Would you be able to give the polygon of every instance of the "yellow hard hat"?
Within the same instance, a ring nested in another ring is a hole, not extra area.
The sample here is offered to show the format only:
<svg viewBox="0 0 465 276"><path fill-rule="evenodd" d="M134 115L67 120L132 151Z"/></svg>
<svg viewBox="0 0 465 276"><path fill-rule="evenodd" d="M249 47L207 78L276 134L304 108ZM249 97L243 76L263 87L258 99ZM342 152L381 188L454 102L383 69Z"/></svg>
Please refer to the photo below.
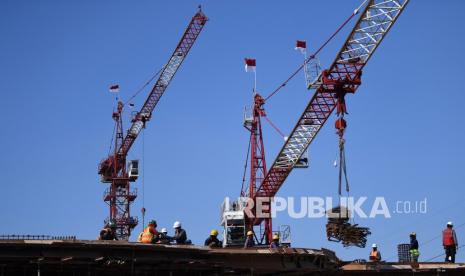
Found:
<svg viewBox="0 0 465 276"><path fill-rule="evenodd" d="M275 234L274 234L272 238L274 240L279 240L279 235Z"/></svg>
<svg viewBox="0 0 465 276"><path fill-rule="evenodd" d="M216 229L212 229L214 230L211 230L210 235L213 236L217 236L218 235L218 231Z"/></svg>
<svg viewBox="0 0 465 276"><path fill-rule="evenodd" d="M248 231L247 234L247 236L252 236L253 235L253 231Z"/></svg>
<svg viewBox="0 0 465 276"><path fill-rule="evenodd" d="M416 236L416 233L415 232L411 232L410 235L411 236Z"/></svg>

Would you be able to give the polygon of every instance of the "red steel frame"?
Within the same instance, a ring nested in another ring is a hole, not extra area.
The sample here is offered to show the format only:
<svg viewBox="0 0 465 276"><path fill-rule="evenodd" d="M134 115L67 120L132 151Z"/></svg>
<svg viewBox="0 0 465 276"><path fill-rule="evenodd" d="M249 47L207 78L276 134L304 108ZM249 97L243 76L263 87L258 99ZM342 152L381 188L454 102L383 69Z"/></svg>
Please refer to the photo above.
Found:
<svg viewBox="0 0 465 276"><path fill-rule="evenodd" d="M135 191L130 191L130 183L126 169L126 156L142 129L145 128L146 122L150 120L153 111L180 66L198 37L208 19L200 10L194 15L176 48L167 63L162 70L158 79L141 109L132 120L132 125L123 139L122 117L123 104L119 101L117 112L112 113L116 124L115 152L100 163L98 172L101 176L102 182L111 183L110 189L104 193L104 201L109 202L110 208L110 213L109 218L104 222L106 223L110 220L115 221L117 225L117 234L120 239L128 239L132 230L138 223L137 218L130 216L130 205L135 199L137 195Z"/></svg>
<svg viewBox="0 0 465 276"><path fill-rule="evenodd" d="M262 130L261 117L265 117L266 115L263 105L265 101L258 93L254 93L254 103L252 113L252 121L250 125L246 124L245 126L250 132L250 147L251 151L250 168L250 180L248 194L246 191L242 191L242 196L246 195L250 198L254 198L257 187L263 180L267 172L266 165L265 150ZM264 229L263 235L259 239L260 243L263 243L263 239L267 245L271 241L271 237L269 233L272 233L272 221L270 217L264 219L263 223ZM247 221L247 230L253 230L253 219L249 218ZM266 210L266 215L271 214L271 206L269 203L267 212ZM251 212L256 213L255 204Z"/></svg>
<svg viewBox="0 0 465 276"><path fill-rule="evenodd" d="M342 87L347 93L354 93L361 83L362 70L365 65L406 6L409 0L370 0L335 59L331 66L320 75L317 83L310 86L316 87L316 91L288 138L261 184L255 192L253 199L254 203L258 197L264 197L272 200L299 159L321 129L335 108L337 101L335 92ZM254 217L252 225L260 225L266 219ZM264 235L271 236L271 232Z"/></svg>
<svg viewBox="0 0 465 276"><path fill-rule="evenodd" d="M130 214L130 204L137 198L137 190L130 191L130 182L126 170L126 166L123 166L121 172L117 172L117 167L115 167L112 176L110 188L104 193L104 201L109 203L110 209L109 218L104 221L107 223L111 220L115 222L117 226L116 233L119 239L127 240L131 233L131 231L138 223L137 217L132 217ZM116 128L116 136L114 148L115 149L114 156L116 163L126 164L126 155L120 154L118 150L121 146L123 141L123 130L122 117L123 103L118 101L117 111L113 113L113 119L115 120Z"/></svg>

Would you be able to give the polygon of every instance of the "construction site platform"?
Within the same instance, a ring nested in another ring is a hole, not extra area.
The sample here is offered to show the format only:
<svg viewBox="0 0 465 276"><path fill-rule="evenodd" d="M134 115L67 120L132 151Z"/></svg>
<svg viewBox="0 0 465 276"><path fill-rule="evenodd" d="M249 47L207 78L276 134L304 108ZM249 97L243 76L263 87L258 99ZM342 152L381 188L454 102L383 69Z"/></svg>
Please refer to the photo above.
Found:
<svg viewBox="0 0 465 276"><path fill-rule="evenodd" d="M0 275L147 275L210 275L233 274L245 275L258 274L305 273L338 271L339 261L333 252L324 249L320 250L297 248L285 248L277 249L259 248L245 249L225 248L211 249L207 247L190 245L155 245L121 241L55 240L0 240Z"/></svg>
<svg viewBox="0 0 465 276"><path fill-rule="evenodd" d="M57 240L0 240L0 276L7 275L146 275L278 275L286 274L293 275L409 275L413 273L421 275L465 275L465 264L420 263L416 269L409 264L389 263L350 263L340 261L332 251L324 249L292 248L282 248L278 249L260 248L243 249L239 248L224 248L213 249L201 246L161 245L144 244L122 241Z"/></svg>
<svg viewBox="0 0 465 276"><path fill-rule="evenodd" d="M379 263L347 263L341 266L341 270L340 271L342 275L465 275L465 263L458 263L430 262L425 263L421 262L416 264L408 263L383 262Z"/></svg>

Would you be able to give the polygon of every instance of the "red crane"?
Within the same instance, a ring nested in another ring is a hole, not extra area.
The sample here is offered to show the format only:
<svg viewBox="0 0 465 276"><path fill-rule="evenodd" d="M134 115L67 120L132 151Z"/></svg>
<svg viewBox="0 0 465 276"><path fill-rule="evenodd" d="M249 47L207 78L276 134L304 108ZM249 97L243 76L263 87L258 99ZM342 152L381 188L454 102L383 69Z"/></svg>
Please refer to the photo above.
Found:
<svg viewBox="0 0 465 276"><path fill-rule="evenodd" d="M253 202L252 215L245 214L245 224L244 231L253 230L255 226L260 226L261 231L257 240L261 243L269 244L272 238L271 202L293 169L300 164L307 149L336 107L343 105L343 98L346 93L354 93L361 83L362 70L374 52L406 6L410 0L370 0L364 2L320 48L313 54L280 86L266 99L255 93L252 123L250 124L251 142L251 174L248 192L242 191L241 195L251 198ZM316 89L314 94L268 171L266 169L263 141L260 118L266 116L263 106L267 100L283 87L323 49L326 45L359 11L364 4L366 4L358 20L332 64L314 80L308 83L308 89ZM247 204L239 202L232 208L223 206L223 226L231 225L227 222L228 212L237 211L237 205L244 209ZM256 208L259 197L262 207L262 216L258 218ZM227 236L231 229L225 231L227 241L232 241L231 237Z"/></svg>
<svg viewBox="0 0 465 276"><path fill-rule="evenodd" d="M126 240L130 237L131 231L138 223L137 218L130 215L130 206L137 196L136 190L130 190L130 182L134 182L137 178L138 174L138 163L136 160L129 162L129 168L127 169L126 161L127 155L131 147L146 124L151 118L153 110L157 104L198 37L208 19L202 12L199 6L199 11L194 15L182 37L166 65L161 69L159 77L139 112L134 115L132 119L132 124L124 137L123 133L122 114L124 105L120 100L116 110L112 116L116 125L115 127L114 152L100 163L98 171L101 177L101 182L106 183L110 183L110 187L104 192L104 201L108 203L110 208L109 217L105 220L105 224L112 220L117 226L117 234L118 238Z"/></svg>

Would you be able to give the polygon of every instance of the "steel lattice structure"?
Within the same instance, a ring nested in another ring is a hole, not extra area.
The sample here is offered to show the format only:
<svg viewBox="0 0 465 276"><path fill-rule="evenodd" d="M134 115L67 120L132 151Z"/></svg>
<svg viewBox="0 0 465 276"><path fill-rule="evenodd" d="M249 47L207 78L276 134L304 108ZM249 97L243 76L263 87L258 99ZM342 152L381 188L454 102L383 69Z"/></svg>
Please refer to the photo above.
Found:
<svg viewBox="0 0 465 276"><path fill-rule="evenodd" d="M258 185L262 183L267 171L266 166L265 149L263 141L263 136L261 119L262 117L266 118L266 113L263 107L265 101L258 93L254 92L254 100L251 117L245 117L244 126L250 133L250 180L249 187L244 187L240 195L244 197L253 198ZM264 239L268 245L271 240L270 238L266 233L272 232L272 222L270 219L265 221L264 225L264 235L259 237L260 244ZM247 225L251 226L247 230L253 230L253 218L249 218ZM254 208L251 212L255 212Z"/></svg>
<svg viewBox="0 0 465 276"><path fill-rule="evenodd" d="M116 124L115 152L100 163L98 172L101 176L101 181L105 183L111 183L111 185L104 194L104 201L108 202L110 206L110 214L106 222L111 220L117 223L117 236L121 239L128 239L132 230L138 223L137 218L130 215L130 205L135 199L137 195L136 190L130 191L130 182L135 180L130 179L126 170L126 160L127 154L143 128L145 128L146 122L150 120L153 111L168 86L198 37L208 19L200 10L194 15L182 37L166 65L162 69L159 77L142 107L132 120L132 124L124 138L122 123L122 117L123 103L119 102L117 111L112 114Z"/></svg>
<svg viewBox="0 0 465 276"><path fill-rule="evenodd" d="M315 93L289 136L256 192L254 197L274 197L294 167L334 110L336 105L335 88L342 84L347 91L355 92L361 83L360 79L362 70L410 0L370 0L366 6L353 29L330 67L321 74L315 82L309 85L309 89L316 89ZM263 218L256 218L253 223L257 225L262 222Z"/></svg>
<svg viewBox="0 0 465 276"><path fill-rule="evenodd" d="M188 26L181 40L174 51L166 65L161 72L160 76L141 109L134 118L131 126L118 151L118 155L126 156L131 147L147 121L151 118L151 114L177 71L202 30L208 18L199 10L194 16ZM110 178L112 174L112 169L115 161L112 155L111 156L102 162L99 169L99 173L105 177ZM119 172L125 164L120 161L117 166Z"/></svg>
<svg viewBox="0 0 465 276"><path fill-rule="evenodd" d="M162 71L160 76L153 88L149 96L138 114L133 121L133 123L128 133L123 142L123 144L120 150L122 154L126 154L137 137L145 123L151 116L151 114L169 84L190 50L204 26L207 20L207 18L200 10L192 19L180 42L176 48L167 64Z"/></svg>

